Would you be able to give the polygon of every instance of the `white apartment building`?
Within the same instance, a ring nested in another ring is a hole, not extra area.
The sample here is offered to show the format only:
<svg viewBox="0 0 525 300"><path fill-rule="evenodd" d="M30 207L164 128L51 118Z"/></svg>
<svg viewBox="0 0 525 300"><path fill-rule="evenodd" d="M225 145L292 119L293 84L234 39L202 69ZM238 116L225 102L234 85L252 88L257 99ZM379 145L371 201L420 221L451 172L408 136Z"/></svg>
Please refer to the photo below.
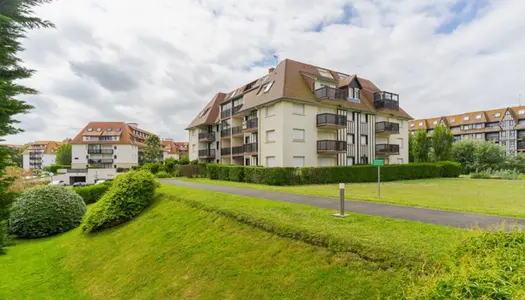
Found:
<svg viewBox="0 0 525 300"><path fill-rule="evenodd" d="M56 163L56 152L63 143L52 141L38 141L30 144L30 145L23 153L23 167L25 170L36 169L42 169L45 167L52 165Z"/></svg>
<svg viewBox="0 0 525 300"><path fill-rule="evenodd" d="M281 166L288 167L319 166L342 166L358 164L370 164L373 159L382 159L388 164L401 164L408 163L408 122L411 118L399 105L399 95L381 90L368 80L359 77L286 59L275 68L271 68L268 74L229 93L218 93L195 118L188 127L189 135L189 154L190 160L198 159L203 161L239 165Z"/></svg>

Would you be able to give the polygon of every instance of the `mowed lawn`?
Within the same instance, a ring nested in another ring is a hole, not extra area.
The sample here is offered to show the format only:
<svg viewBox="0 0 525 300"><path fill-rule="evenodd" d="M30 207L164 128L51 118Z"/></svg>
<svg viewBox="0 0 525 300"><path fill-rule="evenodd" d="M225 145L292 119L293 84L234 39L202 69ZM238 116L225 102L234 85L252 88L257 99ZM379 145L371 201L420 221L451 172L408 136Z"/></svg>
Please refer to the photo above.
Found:
<svg viewBox="0 0 525 300"><path fill-rule="evenodd" d="M399 299L410 285L420 280L420 271L439 265L469 232L441 226L352 214L346 219L333 218L328 210L312 207L217 193L173 186L164 186L160 190L164 195L136 219L126 224L98 234L86 236L77 229L59 236L29 241L20 241L8 250L7 255L0 256L0 299L379 299ZM323 240L330 242L323 246L314 246L315 242ZM310 244L296 239L310 237ZM282 237L282 233L291 233L290 238Z"/></svg>
<svg viewBox="0 0 525 300"><path fill-rule="evenodd" d="M381 183L381 198L377 198L377 183L346 183L346 199L355 200L361 200L440 209L525 218L525 180L487 180L464 178L463 177L390 182ZM338 184L294 186L271 186L196 178L187 180L200 183L224 185L246 188L262 189L281 192L312 195L339 198L339 189Z"/></svg>

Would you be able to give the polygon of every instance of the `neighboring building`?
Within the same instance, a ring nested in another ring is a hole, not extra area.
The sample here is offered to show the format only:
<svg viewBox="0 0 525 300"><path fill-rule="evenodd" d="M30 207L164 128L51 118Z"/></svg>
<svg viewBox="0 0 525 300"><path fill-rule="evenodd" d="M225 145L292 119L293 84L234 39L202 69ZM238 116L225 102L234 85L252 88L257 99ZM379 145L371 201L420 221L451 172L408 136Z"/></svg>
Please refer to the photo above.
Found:
<svg viewBox="0 0 525 300"><path fill-rule="evenodd" d="M180 159L180 158L183 153L183 151L181 151L181 146L176 144L178 144L179 143L173 141L173 139L169 138L165 138L167 139L162 140L163 148L163 157L164 159L169 158ZM187 147L185 152L187 153Z"/></svg>
<svg viewBox="0 0 525 300"><path fill-rule="evenodd" d="M409 122L409 129L413 135L418 130L425 130L430 136L435 127L440 125L444 125L450 128L455 140L472 139L492 141L501 145L509 155L518 151L525 152L525 106L518 106L516 107L502 108L493 110L472 112L455 115L445 116L427 119L414 120Z"/></svg>
<svg viewBox="0 0 525 300"><path fill-rule="evenodd" d="M189 143L187 142L175 142L175 144L177 148L178 153L182 156L183 155L188 155L188 148Z"/></svg>
<svg viewBox="0 0 525 300"><path fill-rule="evenodd" d="M62 144L61 142L51 141L38 141L30 144L28 148L23 152L23 167L25 170L36 169L42 169L45 167L56 163L56 152Z"/></svg>
<svg viewBox="0 0 525 300"><path fill-rule="evenodd" d="M390 164L408 163L408 120L412 118L399 105L399 95L381 90L370 81L354 75L350 75L287 59L270 69L268 74L228 93L218 93L214 97L195 118L188 127L189 133L189 154L190 160L198 159L203 161L241 165L282 166L341 166L359 164L370 164L374 158L381 159Z"/></svg>

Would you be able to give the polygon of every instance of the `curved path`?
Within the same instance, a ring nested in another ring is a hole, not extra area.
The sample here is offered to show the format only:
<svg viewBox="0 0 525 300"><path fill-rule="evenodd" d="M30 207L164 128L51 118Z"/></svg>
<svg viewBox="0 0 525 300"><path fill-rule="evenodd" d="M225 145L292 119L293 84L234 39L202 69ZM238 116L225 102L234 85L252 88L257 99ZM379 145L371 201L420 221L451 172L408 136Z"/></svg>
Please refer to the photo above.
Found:
<svg viewBox="0 0 525 300"><path fill-rule="evenodd" d="M441 210L380 203L354 200L345 200L346 211L370 215L435 224L463 228L472 228L478 226L484 229L493 229L499 224L504 222L507 224L506 229L509 229L510 225L514 224L525 229L525 219L509 218L497 216ZM164 179L165 180L158 180L162 183L175 185L198 189L231 194L284 202L314 206L331 209L335 212L339 210L339 200L332 198L268 191L255 189L241 188L227 186L204 184L187 181Z"/></svg>

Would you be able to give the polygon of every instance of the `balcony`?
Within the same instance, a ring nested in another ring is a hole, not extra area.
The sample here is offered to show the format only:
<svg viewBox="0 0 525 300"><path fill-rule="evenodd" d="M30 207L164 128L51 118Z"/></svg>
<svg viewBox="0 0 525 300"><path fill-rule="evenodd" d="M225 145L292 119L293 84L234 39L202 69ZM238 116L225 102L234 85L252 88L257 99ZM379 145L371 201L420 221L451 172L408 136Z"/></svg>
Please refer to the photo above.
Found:
<svg viewBox="0 0 525 300"><path fill-rule="evenodd" d="M201 132L200 134L199 132L198 138L200 142L211 142L215 141L215 132Z"/></svg>
<svg viewBox="0 0 525 300"><path fill-rule="evenodd" d="M244 154L244 146L235 146L234 148L233 146L231 150L232 156L243 156Z"/></svg>
<svg viewBox="0 0 525 300"><path fill-rule="evenodd" d="M345 128L347 124L347 118L346 116L327 113L317 114L317 127L327 128L340 129Z"/></svg>
<svg viewBox="0 0 525 300"><path fill-rule="evenodd" d="M232 115L232 111L231 109L228 109L221 111L221 119L226 119L231 117Z"/></svg>
<svg viewBox="0 0 525 300"><path fill-rule="evenodd" d="M395 144L376 144L376 155L398 155L399 153L400 146Z"/></svg>
<svg viewBox="0 0 525 300"><path fill-rule="evenodd" d="M112 149L88 149L88 154L113 154L114 152L114 150Z"/></svg>
<svg viewBox="0 0 525 300"><path fill-rule="evenodd" d="M227 138L231 136L231 129L229 128L225 128L227 129L222 129L221 132L221 138Z"/></svg>
<svg viewBox="0 0 525 300"><path fill-rule="evenodd" d="M242 129L243 131L248 132L252 132L257 131L258 125L258 118L253 118L255 119L246 120L248 121L243 122Z"/></svg>
<svg viewBox="0 0 525 300"><path fill-rule="evenodd" d="M88 162L88 164L92 165L101 164L113 164L114 159L89 159Z"/></svg>
<svg viewBox="0 0 525 300"><path fill-rule="evenodd" d="M345 152L347 147L347 143L345 141L329 140L321 140L317 141L317 152L320 153L332 153Z"/></svg>
<svg viewBox="0 0 525 300"><path fill-rule="evenodd" d="M238 126L230 128L232 129L231 135L234 136L243 136L242 127L243 126Z"/></svg>
<svg viewBox="0 0 525 300"><path fill-rule="evenodd" d="M235 115L239 112L243 105L241 104L242 105L238 105L234 107L233 107L232 111L232 115Z"/></svg>
<svg viewBox="0 0 525 300"><path fill-rule="evenodd" d="M377 109L389 109L399 111L399 96L400 95L392 93L383 91L382 92L378 92L374 93L374 108Z"/></svg>
<svg viewBox="0 0 525 300"><path fill-rule="evenodd" d="M247 156L248 155L254 154L258 152L258 143L249 143L244 145L244 152Z"/></svg>
<svg viewBox="0 0 525 300"><path fill-rule="evenodd" d="M486 136L486 141L490 141L492 142L499 143L500 140L499 133L494 133L496 134L491 133L487 133Z"/></svg>
<svg viewBox="0 0 525 300"><path fill-rule="evenodd" d="M347 90L338 89L336 88L326 87L322 87L316 90L315 89L315 94L318 99L328 99L343 100L347 100Z"/></svg>
<svg viewBox="0 0 525 300"><path fill-rule="evenodd" d="M525 141L518 141L517 146L517 150L520 151L525 151Z"/></svg>
<svg viewBox="0 0 525 300"><path fill-rule="evenodd" d="M231 155L231 148L227 147L229 148L221 148L221 156L227 156Z"/></svg>
<svg viewBox="0 0 525 300"><path fill-rule="evenodd" d="M399 134L400 130L398 129L400 128L398 123L386 122L376 122L376 127L375 132L378 134L388 134L386 135L395 134Z"/></svg>
<svg viewBox="0 0 525 300"><path fill-rule="evenodd" d="M203 150L199 150L198 154L199 156L199 158L207 159L208 158L215 158L216 150L214 149L205 149Z"/></svg>
<svg viewBox="0 0 525 300"><path fill-rule="evenodd" d="M86 169L67 169L66 172L69 173L88 173L88 170Z"/></svg>

